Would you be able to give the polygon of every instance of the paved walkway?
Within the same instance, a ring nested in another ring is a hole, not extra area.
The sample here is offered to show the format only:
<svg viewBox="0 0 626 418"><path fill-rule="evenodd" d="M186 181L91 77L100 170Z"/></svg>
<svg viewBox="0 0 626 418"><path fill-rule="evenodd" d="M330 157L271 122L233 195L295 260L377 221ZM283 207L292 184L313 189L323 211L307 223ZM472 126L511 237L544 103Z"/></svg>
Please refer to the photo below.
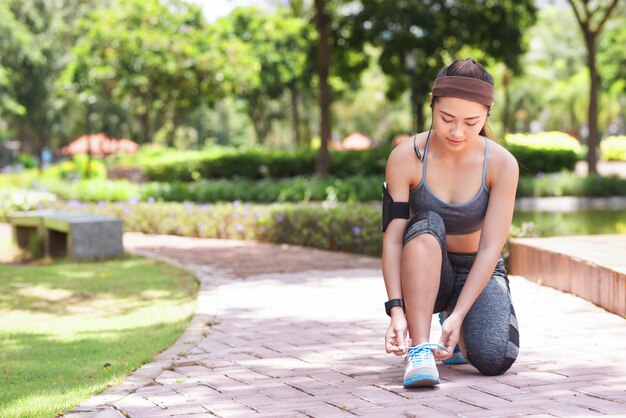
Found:
<svg viewBox="0 0 626 418"><path fill-rule="evenodd" d="M179 342L131 376L126 383L88 401L66 416L107 418L136 417L463 417L527 416L532 417L613 415L626 417L626 321L581 299L511 276L511 287L521 329L521 352L518 360L504 376L481 377L471 366L440 366L441 385L432 389L406 390L401 385L403 359L385 354L382 340L389 321L381 308L386 297L378 259L295 247L239 242L126 234L125 245L128 250L169 259L195 271L202 283L198 314ZM434 321L432 340L438 339L439 327Z"/></svg>

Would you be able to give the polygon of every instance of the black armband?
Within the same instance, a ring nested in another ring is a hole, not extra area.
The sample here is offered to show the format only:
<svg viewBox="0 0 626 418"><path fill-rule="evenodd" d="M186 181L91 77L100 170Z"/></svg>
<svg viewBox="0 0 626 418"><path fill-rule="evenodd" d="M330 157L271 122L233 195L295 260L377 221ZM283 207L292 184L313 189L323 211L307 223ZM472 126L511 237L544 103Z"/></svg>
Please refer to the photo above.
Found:
<svg viewBox="0 0 626 418"><path fill-rule="evenodd" d="M382 186L382 224L381 229L384 233L391 221L395 218L409 219L409 202L394 202L392 197L387 190L387 185L385 181Z"/></svg>

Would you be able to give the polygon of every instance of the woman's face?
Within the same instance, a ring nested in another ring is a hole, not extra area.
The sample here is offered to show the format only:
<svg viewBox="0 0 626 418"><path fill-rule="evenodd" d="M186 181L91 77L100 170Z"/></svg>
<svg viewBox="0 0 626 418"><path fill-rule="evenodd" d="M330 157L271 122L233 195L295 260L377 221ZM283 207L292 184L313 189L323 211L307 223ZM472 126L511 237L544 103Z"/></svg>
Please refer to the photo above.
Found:
<svg viewBox="0 0 626 418"><path fill-rule="evenodd" d="M478 136L485 123L488 110L486 106L475 102L453 97L438 97L434 102L434 117L433 124L437 136L446 147L459 150L465 147L467 144Z"/></svg>

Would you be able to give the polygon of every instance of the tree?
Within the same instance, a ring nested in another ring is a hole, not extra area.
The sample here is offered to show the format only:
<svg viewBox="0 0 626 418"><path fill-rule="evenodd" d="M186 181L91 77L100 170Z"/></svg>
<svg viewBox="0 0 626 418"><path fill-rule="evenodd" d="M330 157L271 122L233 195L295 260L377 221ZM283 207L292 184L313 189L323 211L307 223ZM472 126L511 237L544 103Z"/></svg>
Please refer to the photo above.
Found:
<svg viewBox="0 0 626 418"><path fill-rule="evenodd" d="M598 108L598 91L601 84L601 78L598 70L596 61L597 47L597 39L602 29L618 2L618 0L603 1L604 7L598 4L596 8L589 4L589 0L568 0L575 15L583 35L587 53L587 65L589 70L590 84L588 116L588 154L587 158L588 166L588 173L593 174L597 174L597 148L599 143L597 122Z"/></svg>
<svg viewBox="0 0 626 418"><path fill-rule="evenodd" d="M330 86L328 82L330 67L331 46L329 42L330 32L330 16L326 9L326 0L315 0L315 8L316 10L315 21L318 37L316 52L316 68L318 77L319 89L320 131L320 148L317 156L315 172L317 176L325 177L329 174L330 168L330 162L328 146L328 142L331 138L331 122L330 115L331 93Z"/></svg>
<svg viewBox="0 0 626 418"><path fill-rule="evenodd" d="M520 70L517 61L524 49L523 31L534 22L536 11L532 0L496 2L486 8L483 2L467 0L422 2L423 1L361 0L363 8L353 17L355 44L367 41L382 49L379 61L389 80L388 96L394 100L413 83L413 101L417 102L416 114L418 130L424 127L423 109L431 83L440 67L451 61L463 47L470 46L483 52L483 60L501 60L514 71ZM415 67L415 75L409 74L409 67ZM408 66L409 57L414 65Z"/></svg>
<svg viewBox="0 0 626 418"><path fill-rule="evenodd" d="M58 107L51 92L54 90L54 84L65 62L63 58L67 51L63 36L67 23L61 19L61 12L65 6L64 1L26 0L22 1L10 0L3 2L0 6L3 18L0 24L3 52L0 56L0 84L3 88L4 94L0 93L2 104L3 116L8 123L14 136L23 143L25 151L39 155L45 146L49 145L51 140L52 127L59 119Z"/></svg>
<svg viewBox="0 0 626 418"><path fill-rule="evenodd" d="M264 144L275 120L283 118L285 114L285 107L281 102L288 92L291 96L292 110L292 119L297 126L299 118L297 98L298 94L298 84L302 79L306 64L308 46L312 41L312 34L308 25L302 19L288 15L284 9L279 9L275 14L269 14L253 7L248 8L237 8L228 16L219 20L216 25L222 41L230 39L240 42L247 47L238 58L258 63L255 81L244 85L234 86L234 92L246 102L246 110L252 122L259 142ZM298 131L294 126L295 143L299 143Z"/></svg>
<svg viewBox="0 0 626 418"><path fill-rule="evenodd" d="M211 103L226 95L230 85L248 76L244 67L236 70L229 64L242 46L220 41L216 32L207 27L199 7L175 0L164 2L156 0L120 0L118 6L94 12L82 22L81 35L73 50L74 59L67 71L66 78L74 87L76 95L82 99L88 114L98 105L101 111L108 109L107 102L124 108L135 126L142 141L150 141L158 130L164 132L168 145L172 144L174 132L180 125L186 113L205 103Z"/></svg>

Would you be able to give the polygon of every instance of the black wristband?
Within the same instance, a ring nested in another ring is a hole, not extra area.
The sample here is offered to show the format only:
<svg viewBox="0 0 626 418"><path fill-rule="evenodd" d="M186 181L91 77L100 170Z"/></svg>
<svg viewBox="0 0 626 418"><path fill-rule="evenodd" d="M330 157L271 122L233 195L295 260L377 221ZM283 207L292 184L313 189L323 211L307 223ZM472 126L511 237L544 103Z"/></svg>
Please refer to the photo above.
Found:
<svg viewBox="0 0 626 418"><path fill-rule="evenodd" d="M384 303L385 309L385 310L388 316L392 316L390 312L393 307L402 307L403 311L404 309L404 301L401 299L392 299Z"/></svg>

